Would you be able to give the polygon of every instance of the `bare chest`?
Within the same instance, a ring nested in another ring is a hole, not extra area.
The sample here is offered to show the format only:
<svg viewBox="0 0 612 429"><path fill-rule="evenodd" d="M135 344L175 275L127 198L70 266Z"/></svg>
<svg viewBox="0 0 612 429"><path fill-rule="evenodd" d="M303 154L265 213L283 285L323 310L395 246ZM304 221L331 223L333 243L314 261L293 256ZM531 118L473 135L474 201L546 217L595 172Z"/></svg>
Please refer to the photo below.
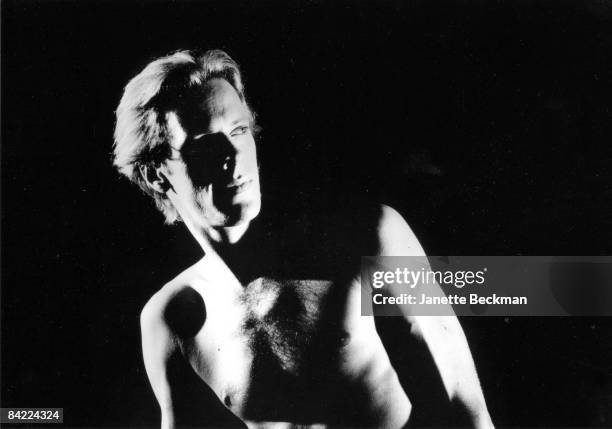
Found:
<svg viewBox="0 0 612 429"><path fill-rule="evenodd" d="M237 293L206 299L208 311L205 327L198 335L192 350L192 364L225 404L241 414L264 412L272 404L275 409L291 410L293 404L315 398L321 394L329 395L338 385L353 337L358 334L353 322L359 315L359 306L355 299L355 286L341 284L325 280L282 280L261 278L254 281Z"/></svg>
<svg viewBox="0 0 612 429"><path fill-rule="evenodd" d="M330 281L312 280L295 280L281 281L270 279L259 279L247 287L240 299L240 305L243 310L243 317L240 321L237 339L244 342L254 357L260 360L266 359L283 371L294 376L299 376L304 367L313 363L313 359L325 349L342 347L349 337L346 327L348 315L346 311L346 289Z"/></svg>

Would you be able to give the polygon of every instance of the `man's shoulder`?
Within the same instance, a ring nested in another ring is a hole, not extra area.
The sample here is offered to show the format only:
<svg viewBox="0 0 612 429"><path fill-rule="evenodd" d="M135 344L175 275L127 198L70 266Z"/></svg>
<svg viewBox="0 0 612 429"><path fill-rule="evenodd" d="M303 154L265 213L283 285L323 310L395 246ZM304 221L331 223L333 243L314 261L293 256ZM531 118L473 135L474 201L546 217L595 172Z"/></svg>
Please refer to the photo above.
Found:
<svg viewBox="0 0 612 429"><path fill-rule="evenodd" d="M383 233L389 230L396 230L409 228L405 219L397 210L386 204L361 202L360 200L340 207L331 207L325 216L329 218L331 222L337 225L344 225L348 228L358 228L373 234Z"/></svg>
<svg viewBox="0 0 612 429"><path fill-rule="evenodd" d="M142 309L140 319L143 330L148 327L165 327L171 334L181 338L190 337L196 334L204 323L206 318L206 307L202 296L193 286L199 267L198 263L185 270L158 290L148 301Z"/></svg>
<svg viewBox="0 0 612 429"><path fill-rule="evenodd" d="M378 216L376 220L375 229L375 236L379 250L378 254L382 256L423 256L425 253L416 235L403 216L395 209L387 205L381 204L379 208Z"/></svg>
<svg viewBox="0 0 612 429"><path fill-rule="evenodd" d="M339 255L355 254L364 255L373 255L422 256L424 252L415 233L401 214L389 205L358 201L351 201L345 204L339 204L319 210L306 210L295 218L293 225L293 235L311 243L319 243L326 248L318 253L324 254Z"/></svg>
<svg viewBox="0 0 612 429"><path fill-rule="evenodd" d="M391 246L397 251L399 251L398 247L411 247L416 254L423 251L413 231L406 220L397 210L386 204L362 203L349 205L335 212L335 216L338 220L338 224L344 224L341 228L348 234L353 236L357 233L361 234L379 248L387 248Z"/></svg>
<svg viewBox="0 0 612 429"><path fill-rule="evenodd" d="M383 233L389 230L395 230L407 227L406 219L395 209L388 205L384 204L376 204L369 208L370 215L367 219L370 221L372 230L378 234Z"/></svg>

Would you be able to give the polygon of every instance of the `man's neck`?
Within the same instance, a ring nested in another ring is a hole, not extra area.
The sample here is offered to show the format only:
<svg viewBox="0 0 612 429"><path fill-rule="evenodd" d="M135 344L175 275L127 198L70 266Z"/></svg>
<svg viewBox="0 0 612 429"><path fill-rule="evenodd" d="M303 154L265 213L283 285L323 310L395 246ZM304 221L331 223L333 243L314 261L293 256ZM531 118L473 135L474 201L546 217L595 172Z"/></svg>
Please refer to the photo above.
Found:
<svg viewBox="0 0 612 429"><path fill-rule="evenodd" d="M261 267L267 265L262 263L262 258L268 257L269 253L266 249L266 242L262 239L259 228L251 223L246 223L238 227L226 228L214 231L214 236L208 234L207 247L203 247L205 252L212 251L221 258L228 267L240 282L245 285L261 275Z"/></svg>
<svg viewBox="0 0 612 429"><path fill-rule="evenodd" d="M186 219L184 219L184 224L201 247L205 254L211 251L218 252L219 249L235 245L239 242L246 233L250 226L250 222L246 222L230 227L220 227L216 228L210 227L204 227L193 223Z"/></svg>
<svg viewBox="0 0 612 429"><path fill-rule="evenodd" d="M249 228L250 222L245 222L238 225L230 227L212 228L204 230L205 239L214 247L221 246L226 246L236 244L245 234Z"/></svg>

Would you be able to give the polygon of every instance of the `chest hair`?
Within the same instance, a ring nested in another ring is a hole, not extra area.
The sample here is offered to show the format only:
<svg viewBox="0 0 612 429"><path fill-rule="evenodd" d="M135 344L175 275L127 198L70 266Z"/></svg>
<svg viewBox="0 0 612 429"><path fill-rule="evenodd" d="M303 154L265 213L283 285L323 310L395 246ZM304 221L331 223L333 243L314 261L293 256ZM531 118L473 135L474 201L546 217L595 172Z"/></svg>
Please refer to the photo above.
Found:
<svg viewBox="0 0 612 429"><path fill-rule="evenodd" d="M299 374L307 362L322 321L326 298L332 282L326 281L307 280L291 281L260 278L248 285L240 299L247 311L241 329L257 362L278 366L282 371L295 375Z"/></svg>

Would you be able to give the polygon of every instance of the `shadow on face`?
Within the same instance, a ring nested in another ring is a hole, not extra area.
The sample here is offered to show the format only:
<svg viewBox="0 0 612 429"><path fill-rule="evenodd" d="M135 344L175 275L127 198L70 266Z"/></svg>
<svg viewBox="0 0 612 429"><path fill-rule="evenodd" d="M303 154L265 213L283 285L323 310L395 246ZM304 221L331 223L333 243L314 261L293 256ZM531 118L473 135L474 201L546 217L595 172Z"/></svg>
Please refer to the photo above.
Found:
<svg viewBox="0 0 612 429"><path fill-rule="evenodd" d="M235 158L236 152L226 136L222 133L215 133L206 135L196 140L192 138L187 140L182 147L180 151L186 166L187 172L193 183L196 188L203 188L212 184L221 186L226 185L232 180L232 173L235 167Z"/></svg>

